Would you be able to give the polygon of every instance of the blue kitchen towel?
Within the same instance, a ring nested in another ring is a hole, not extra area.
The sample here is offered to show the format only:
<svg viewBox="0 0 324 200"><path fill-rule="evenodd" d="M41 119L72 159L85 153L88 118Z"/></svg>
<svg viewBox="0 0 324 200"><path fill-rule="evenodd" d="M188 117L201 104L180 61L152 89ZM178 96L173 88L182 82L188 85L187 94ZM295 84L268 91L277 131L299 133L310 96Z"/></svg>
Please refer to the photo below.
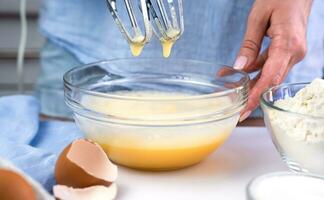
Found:
<svg viewBox="0 0 324 200"><path fill-rule="evenodd" d="M72 141L83 136L74 123L70 122L52 121L39 121L39 103L35 97L32 96L16 95L14 96L10 96L0 97L0 157L2 157L9 160L22 170L41 183L48 191L52 191L52 186L55 184L54 171L56 160L61 151Z"/></svg>

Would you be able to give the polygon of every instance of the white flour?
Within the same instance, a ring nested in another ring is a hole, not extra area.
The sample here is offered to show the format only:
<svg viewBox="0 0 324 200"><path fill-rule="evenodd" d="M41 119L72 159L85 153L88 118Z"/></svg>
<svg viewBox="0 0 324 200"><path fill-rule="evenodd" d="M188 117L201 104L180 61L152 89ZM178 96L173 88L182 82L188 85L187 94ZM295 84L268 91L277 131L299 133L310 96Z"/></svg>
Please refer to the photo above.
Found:
<svg viewBox="0 0 324 200"><path fill-rule="evenodd" d="M304 88L297 92L295 96L293 97L287 98L283 100L276 101L275 104L276 106L295 112L316 116L324 117L324 80L322 79L315 79L312 83L308 85Z"/></svg>
<svg viewBox="0 0 324 200"><path fill-rule="evenodd" d="M274 137L285 156L289 163L290 162L297 163L301 167L303 171L321 174L324 175L324 119L308 117L303 115L293 114L287 112L283 112L270 109L267 113L269 118L270 124ZM302 89L293 97L289 97L285 99L276 101L274 105L285 110L288 110L297 113L320 117L324 117L324 80L320 79L315 79L313 82Z"/></svg>
<svg viewBox="0 0 324 200"><path fill-rule="evenodd" d="M294 112L315 116L324 117L324 79L315 79L313 82L302 89L293 97L289 97L285 99L276 101L274 105L280 108ZM273 112L270 117L272 122L281 127L289 136L293 137L298 140L302 140L310 142L315 142L324 141L324 126L323 121L313 120L299 116L288 114L281 112Z"/></svg>

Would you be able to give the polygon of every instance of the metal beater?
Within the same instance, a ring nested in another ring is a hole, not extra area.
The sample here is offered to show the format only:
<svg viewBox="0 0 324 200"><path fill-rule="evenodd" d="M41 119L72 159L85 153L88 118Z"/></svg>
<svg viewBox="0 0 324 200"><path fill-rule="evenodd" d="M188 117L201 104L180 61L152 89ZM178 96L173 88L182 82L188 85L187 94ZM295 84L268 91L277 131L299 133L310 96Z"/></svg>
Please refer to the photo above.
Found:
<svg viewBox="0 0 324 200"><path fill-rule="evenodd" d="M145 44L149 42L153 34L161 41L163 48L171 48L173 43L181 36L184 30L183 13L183 4L182 0L177 0L177 3L173 0L124 0L125 7L127 12L131 27L131 31L128 31L118 12L116 0L106 0L108 7L113 18L115 22L126 39L130 45L133 53L135 55L139 55L141 51ZM143 27L141 28L137 20L133 3L137 1L138 5L139 6L135 6L139 9L142 16ZM133 51L133 50L137 48L137 52ZM166 57L169 55L165 54L164 56Z"/></svg>

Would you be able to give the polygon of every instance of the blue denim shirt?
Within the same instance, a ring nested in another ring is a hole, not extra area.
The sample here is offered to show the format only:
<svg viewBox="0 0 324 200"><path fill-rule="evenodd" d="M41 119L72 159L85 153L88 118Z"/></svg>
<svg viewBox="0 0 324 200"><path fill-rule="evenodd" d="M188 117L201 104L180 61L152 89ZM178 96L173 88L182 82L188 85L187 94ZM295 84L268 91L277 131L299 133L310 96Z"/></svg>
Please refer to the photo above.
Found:
<svg viewBox="0 0 324 200"><path fill-rule="evenodd" d="M126 40L122 36L114 22L107 8L105 0L43 0L43 6L41 10L40 25L40 29L44 36L53 44L57 45L65 51L70 53L80 63L87 63L105 59L132 57ZM175 44L172 52L171 57L197 59L221 64L232 65L239 50L240 44L244 34L247 17L254 0L205 0L201 1L193 0L184 0L184 8L185 30L184 34ZM314 0L313 9L309 20L308 39L308 53L305 59L294 67L285 82L291 82L310 81L316 77L322 77L322 72L324 64L324 27L321 20L324 19L324 1L320 0ZM50 70L46 70L46 60L42 62L42 72L39 83L43 87L55 87L55 79L52 77L61 77L68 67L62 67ZM151 42L145 47L141 57L160 57L162 53L159 41L154 37ZM57 78L56 85L59 85L57 90L62 90L61 85L61 78ZM76 61L64 64L69 67ZM50 55L50 52L45 52L46 55ZM52 107L57 106L53 102ZM54 99L52 94L50 99ZM264 45L268 45L266 41Z"/></svg>
<svg viewBox="0 0 324 200"><path fill-rule="evenodd" d="M131 57L129 47L126 41L122 36L109 13L105 0L93 0L89 1L79 0L45 0L41 15L40 25L42 33L53 41L68 49L81 61L85 63L103 59ZM185 31L181 39L176 42L171 57L175 57L188 58L209 61L231 65L234 60L244 33L245 26L245 22L253 0L206 0L202 1L192 0L184 0L184 9ZM162 52L159 41L153 37L153 40L146 46L141 56L146 57L160 57Z"/></svg>

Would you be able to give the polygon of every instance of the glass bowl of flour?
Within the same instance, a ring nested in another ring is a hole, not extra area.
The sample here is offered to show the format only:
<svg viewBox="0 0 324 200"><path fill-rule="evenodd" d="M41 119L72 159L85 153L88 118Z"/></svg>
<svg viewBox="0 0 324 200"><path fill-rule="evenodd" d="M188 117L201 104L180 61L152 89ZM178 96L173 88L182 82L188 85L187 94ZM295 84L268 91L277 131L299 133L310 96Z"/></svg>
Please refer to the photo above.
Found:
<svg viewBox="0 0 324 200"><path fill-rule="evenodd" d="M284 161L292 171L314 174L324 176L324 90L324 79L316 79L310 83L302 83L286 84L274 87L264 92L261 98L261 106L264 113L264 121L272 137L273 142Z"/></svg>

